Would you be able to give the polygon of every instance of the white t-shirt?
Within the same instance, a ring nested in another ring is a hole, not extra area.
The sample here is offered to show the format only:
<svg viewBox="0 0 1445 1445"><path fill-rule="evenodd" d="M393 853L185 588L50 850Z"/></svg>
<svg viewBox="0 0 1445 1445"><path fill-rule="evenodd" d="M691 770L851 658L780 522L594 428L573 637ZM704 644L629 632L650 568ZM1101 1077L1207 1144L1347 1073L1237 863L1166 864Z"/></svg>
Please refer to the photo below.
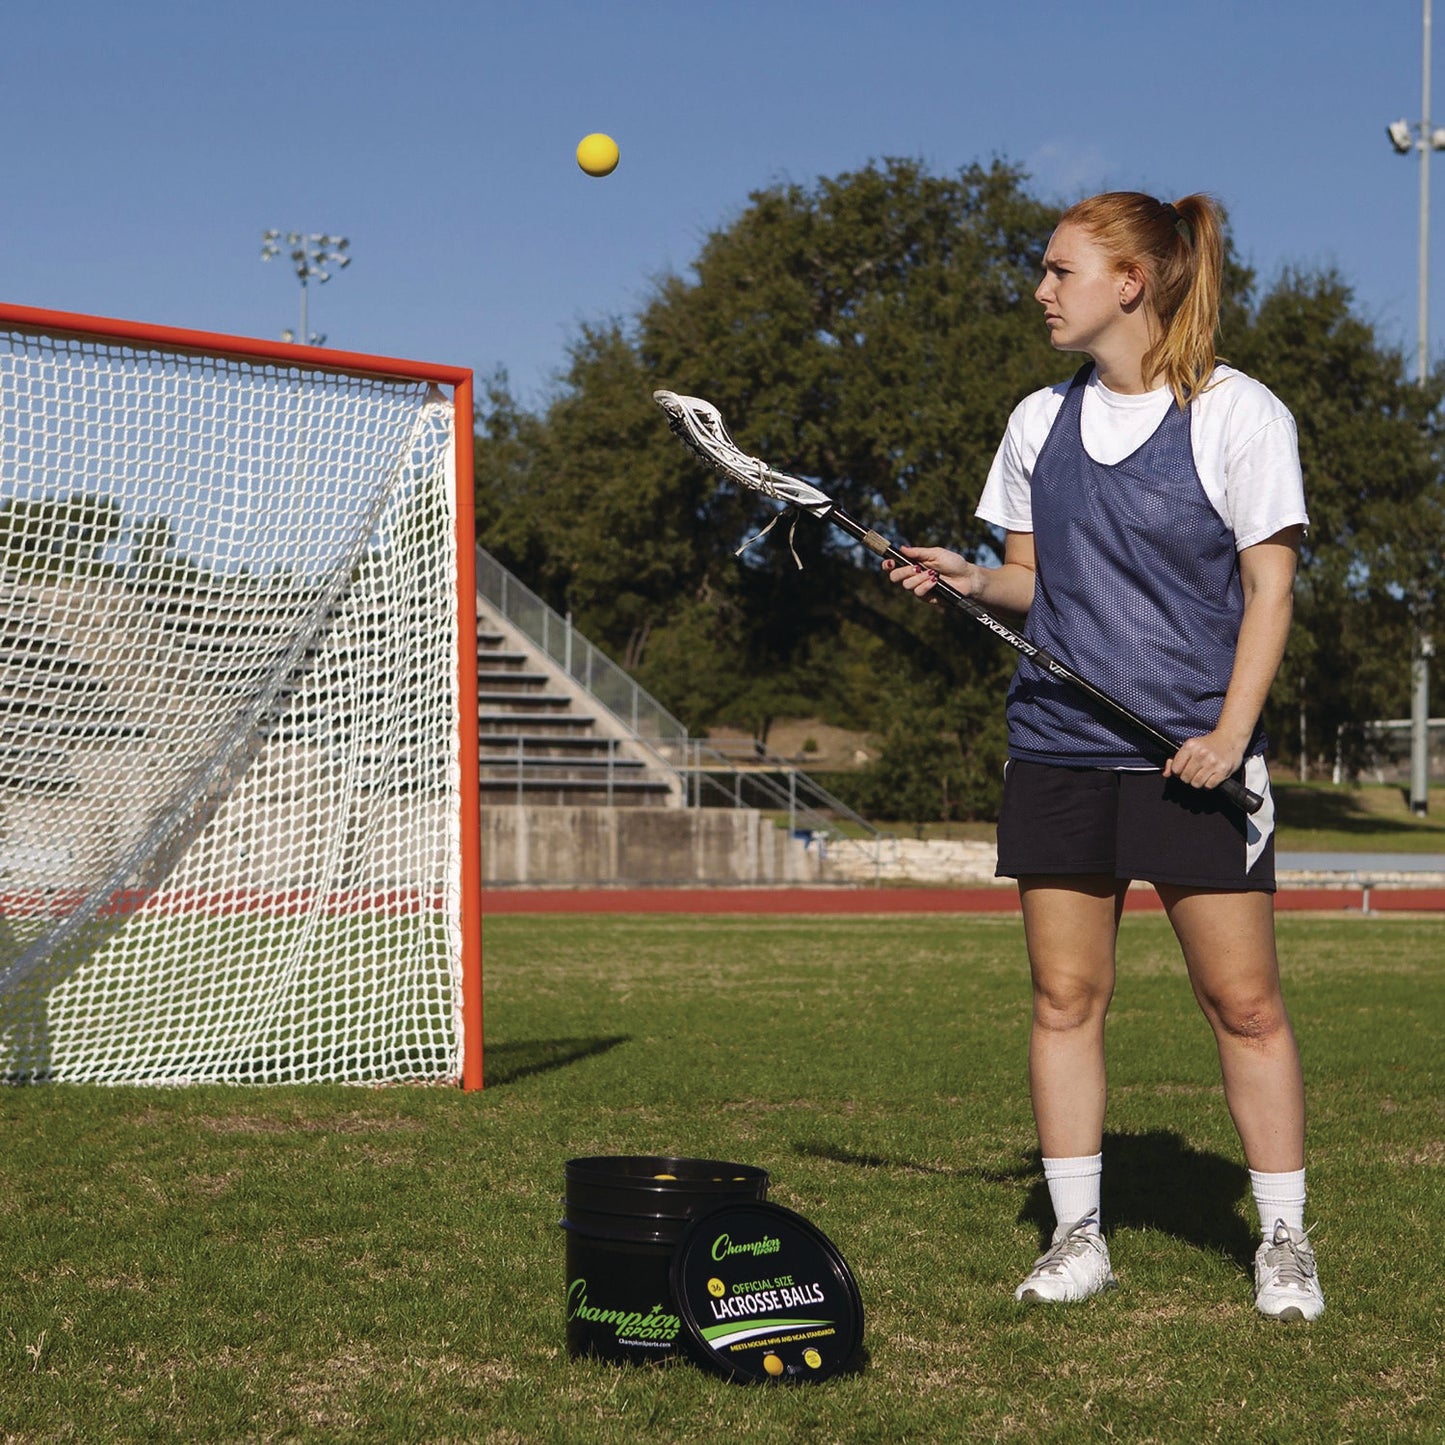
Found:
<svg viewBox="0 0 1445 1445"><path fill-rule="evenodd" d="M1211 505L1234 535L1237 551L1260 542L1288 526L1308 524L1294 420L1287 408L1264 385L1228 366L1218 365L1210 386L1192 401L1191 443L1196 470ZM1062 405L1069 382L1031 393L1014 409L992 465L976 513L981 519L1010 531L1032 533L1031 480L1034 463ZM1115 466L1136 451L1155 431L1176 398L1168 387L1135 396L1109 391L1094 374L1088 381L1082 405L1080 426L1085 450L1098 463Z"/></svg>

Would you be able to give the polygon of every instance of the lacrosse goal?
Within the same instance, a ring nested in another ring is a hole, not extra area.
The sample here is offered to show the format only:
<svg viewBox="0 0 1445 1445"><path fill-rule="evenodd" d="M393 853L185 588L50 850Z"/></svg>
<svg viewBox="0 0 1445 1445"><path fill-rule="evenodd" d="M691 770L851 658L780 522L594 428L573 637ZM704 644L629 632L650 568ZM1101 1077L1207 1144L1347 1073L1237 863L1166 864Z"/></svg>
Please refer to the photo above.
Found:
<svg viewBox="0 0 1445 1445"><path fill-rule="evenodd" d="M4 306L0 311L0 1079L115 1083L482 1081L471 373L465 370Z"/></svg>

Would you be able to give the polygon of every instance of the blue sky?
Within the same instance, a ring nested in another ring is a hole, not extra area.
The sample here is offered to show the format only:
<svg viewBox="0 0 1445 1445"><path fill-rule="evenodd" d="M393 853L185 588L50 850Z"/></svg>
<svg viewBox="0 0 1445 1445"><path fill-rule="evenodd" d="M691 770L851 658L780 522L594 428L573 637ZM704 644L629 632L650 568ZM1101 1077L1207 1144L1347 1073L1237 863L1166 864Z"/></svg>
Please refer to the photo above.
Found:
<svg viewBox="0 0 1445 1445"><path fill-rule="evenodd" d="M1384 125L1421 114L1420 0L1215 0L1210 5L1122 0L975 4L968 0L591 0L350 1L330 6L242 0L0 0L0 196L0 299L25 304L258 336L297 326L299 287L285 263L259 260L265 227L346 234L355 262L311 297L310 325L342 348L507 371L524 402L541 403L581 322L634 313L660 273L685 270L707 232L734 218L754 188L840 173L887 154L919 158L937 172L1002 155L1031 171L1038 194L1065 200L1103 188L1215 192L1230 208L1240 249L1266 281L1287 265L1338 268L1383 336L1415 355L1419 158L1392 152ZM622 163L606 181L583 177L572 157L577 139L595 129L617 137ZM1434 267L1432 354L1445 350L1445 266ZM1435 113L1445 117L1445 66L1438 66ZM1445 166L1435 164L1435 196L1445 195Z"/></svg>

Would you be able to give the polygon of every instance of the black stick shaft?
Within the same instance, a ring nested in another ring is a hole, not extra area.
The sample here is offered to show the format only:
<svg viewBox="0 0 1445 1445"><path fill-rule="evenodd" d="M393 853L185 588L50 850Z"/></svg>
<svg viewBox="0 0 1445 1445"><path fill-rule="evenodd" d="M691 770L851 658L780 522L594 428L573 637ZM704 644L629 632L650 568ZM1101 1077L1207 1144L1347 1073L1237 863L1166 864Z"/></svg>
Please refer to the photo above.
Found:
<svg viewBox="0 0 1445 1445"><path fill-rule="evenodd" d="M1161 752L1166 760L1173 757L1181 745L1134 711L1002 622L971 598L962 593L942 578L936 579L934 591L952 605L978 621L1015 650L1057 678L1094 700L1130 725ZM876 555L906 566L917 566L884 536L858 522L835 504L827 513L814 513L825 517ZM1263 798L1246 787L1239 779L1231 776L1218 785L1218 791L1248 814L1256 813L1263 806Z"/></svg>

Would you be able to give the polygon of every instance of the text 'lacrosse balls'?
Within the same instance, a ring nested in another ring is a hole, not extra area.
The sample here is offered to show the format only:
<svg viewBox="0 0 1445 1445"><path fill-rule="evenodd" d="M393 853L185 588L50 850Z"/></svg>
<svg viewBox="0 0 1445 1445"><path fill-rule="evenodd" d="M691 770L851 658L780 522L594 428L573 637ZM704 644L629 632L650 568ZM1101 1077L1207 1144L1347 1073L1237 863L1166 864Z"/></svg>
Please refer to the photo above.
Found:
<svg viewBox="0 0 1445 1445"><path fill-rule="evenodd" d="M610 136L600 132L585 135L576 148L577 163L583 172L590 176L600 178L611 174L617 167L620 157L618 145Z"/></svg>
<svg viewBox="0 0 1445 1445"><path fill-rule="evenodd" d="M857 1366L863 1330L863 1307L856 1281L841 1254L825 1235L802 1216L770 1202L740 1199L721 1204L694 1220L672 1258L671 1282L689 1353L699 1363L739 1383L806 1383L823 1381Z"/></svg>

